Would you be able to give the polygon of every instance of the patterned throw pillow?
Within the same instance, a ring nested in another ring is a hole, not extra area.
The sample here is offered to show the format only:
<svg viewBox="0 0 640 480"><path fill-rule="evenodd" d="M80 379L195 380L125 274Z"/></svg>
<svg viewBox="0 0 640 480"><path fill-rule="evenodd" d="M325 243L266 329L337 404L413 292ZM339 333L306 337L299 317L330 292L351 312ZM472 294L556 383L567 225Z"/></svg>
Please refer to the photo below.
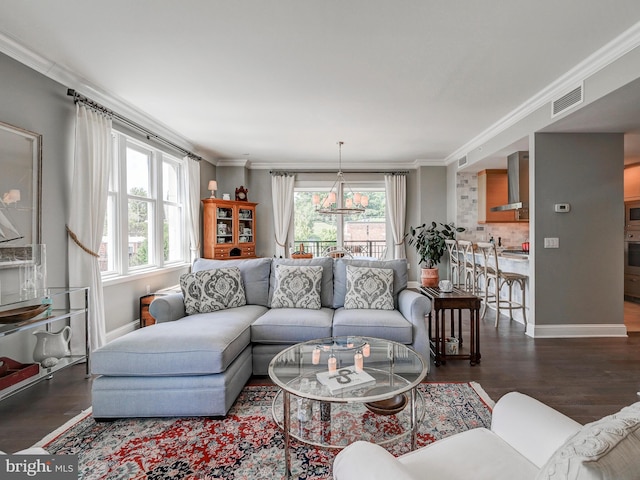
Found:
<svg viewBox="0 0 640 480"><path fill-rule="evenodd" d="M240 270L236 267L205 270L180 276L180 283L187 315L216 311L246 305L246 300L244 288L240 274Z"/></svg>
<svg viewBox="0 0 640 480"><path fill-rule="evenodd" d="M344 306L345 309L367 309L390 310L394 310L393 293L393 270L389 269L368 267L358 267L347 265L346 269L347 285Z"/></svg>
<svg viewBox="0 0 640 480"><path fill-rule="evenodd" d="M640 402L636 402L614 414L585 425L581 430L567 440L551 457L541 469L536 477L537 480L572 480L576 479L595 480L611 479L622 480L639 479L640 466Z"/></svg>
<svg viewBox="0 0 640 480"><path fill-rule="evenodd" d="M201 286L200 309L200 313L212 312L246 305L246 296L239 269L238 267L228 267L201 271L196 273Z"/></svg>
<svg viewBox="0 0 640 480"><path fill-rule="evenodd" d="M185 310L187 315L191 315L199 312L200 304L201 288L196 276L196 273L188 273L180 276L180 284L184 299Z"/></svg>
<svg viewBox="0 0 640 480"><path fill-rule="evenodd" d="M317 309L321 309L320 292L323 268L320 266L298 266L276 265L275 276L275 289L271 303L271 308L294 308Z"/></svg>

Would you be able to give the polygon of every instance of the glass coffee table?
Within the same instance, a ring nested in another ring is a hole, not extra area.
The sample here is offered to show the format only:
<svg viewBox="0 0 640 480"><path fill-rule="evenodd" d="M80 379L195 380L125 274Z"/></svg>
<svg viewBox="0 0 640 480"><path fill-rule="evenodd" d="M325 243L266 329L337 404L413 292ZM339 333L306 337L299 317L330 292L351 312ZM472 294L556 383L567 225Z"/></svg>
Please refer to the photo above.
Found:
<svg viewBox="0 0 640 480"><path fill-rule="evenodd" d="M284 350L274 357L269 366L269 376L280 389L273 402L273 418L284 431L285 448L286 478L291 477L290 437L306 444L327 449L341 449L358 440L363 440L382 445L395 442L405 437L410 437L410 448L415 449L417 427L424 414L424 399L416 387L426 376L427 370L422 357L409 347L392 341L368 337L351 336L320 339L298 344Z"/></svg>

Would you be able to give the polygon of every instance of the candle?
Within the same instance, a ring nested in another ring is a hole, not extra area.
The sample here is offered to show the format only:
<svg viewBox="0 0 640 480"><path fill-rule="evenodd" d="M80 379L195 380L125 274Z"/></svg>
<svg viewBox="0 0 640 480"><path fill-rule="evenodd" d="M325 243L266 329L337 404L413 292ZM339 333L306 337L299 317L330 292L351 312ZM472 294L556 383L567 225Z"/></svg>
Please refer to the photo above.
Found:
<svg viewBox="0 0 640 480"><path fill-rule="evenodd" d="M318 365L320 361L321 352L320 348L316 347L313 351L312 354L312 364L314 365Z"/></svg>
<svg viewBox="0 0 640 480"><path fill-rule="evenodd" d="M331 373L333 373L337 371L337 360L335 356L333 355L331 355L328 360L328 371Z"/></svg>
<svg viewBox="0 0 640 480"><path fill-rule="evenodd" d="M362 350L364 357L369 357L370 355L370 344L366 343L365 343Z"/></svg>
<svg viewBox="0 0 640 480"><path fill-rule="evenodd" d="M360 374L363 370L364 364L364 360L363 355L359 350L354 356L354 361L355 371Z"/></svg>

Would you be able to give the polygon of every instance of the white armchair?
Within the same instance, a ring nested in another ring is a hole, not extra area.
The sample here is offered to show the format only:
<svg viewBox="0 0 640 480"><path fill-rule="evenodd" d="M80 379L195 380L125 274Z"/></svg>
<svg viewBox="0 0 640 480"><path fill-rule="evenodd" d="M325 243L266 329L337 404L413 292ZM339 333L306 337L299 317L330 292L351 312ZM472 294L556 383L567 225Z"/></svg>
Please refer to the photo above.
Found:
<svg viewBox="0 0 640 480"><path fill-rule="evenodd" d="M381 447L367 442L356 442L339 453L333 463L334 480L365 480L470 479L510 480L517 479L637 479L640 469L640 402L584 427L557 411L528 396L515 392L502 396L494 408L491 429L477 428L451 436L397 458Z"/></svg>

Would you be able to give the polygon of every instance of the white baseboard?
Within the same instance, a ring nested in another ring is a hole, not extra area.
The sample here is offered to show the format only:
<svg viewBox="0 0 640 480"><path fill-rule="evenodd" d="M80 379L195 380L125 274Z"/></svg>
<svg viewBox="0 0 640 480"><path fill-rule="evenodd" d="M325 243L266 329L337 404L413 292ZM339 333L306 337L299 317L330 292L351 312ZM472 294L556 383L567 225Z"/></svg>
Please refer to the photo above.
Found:
<svg viewBox="0 0 640 480"><path fill-rule="evenodd" d="M421 283L417 281L408 281L407 284L407 288L410 289L418 289L421 285Z"/></svg>
<svg viewBox="0 0 640 480"><path fill-rule="evenodd" d="M543 325L527 324L526 335L536 338L573 338L596 337L627 337L627 333L626 326L618 324L614 325L610 324L575 324L553 325Z"/></svg>
<svg viewBox="0 0 640 480"><path fill-rule="evenodd" d="M107 343L112 341L122 336L139 328L139 324L140 324L139 320L135 320L116 329L108 332L106 335L106 339Z"/></svg>

